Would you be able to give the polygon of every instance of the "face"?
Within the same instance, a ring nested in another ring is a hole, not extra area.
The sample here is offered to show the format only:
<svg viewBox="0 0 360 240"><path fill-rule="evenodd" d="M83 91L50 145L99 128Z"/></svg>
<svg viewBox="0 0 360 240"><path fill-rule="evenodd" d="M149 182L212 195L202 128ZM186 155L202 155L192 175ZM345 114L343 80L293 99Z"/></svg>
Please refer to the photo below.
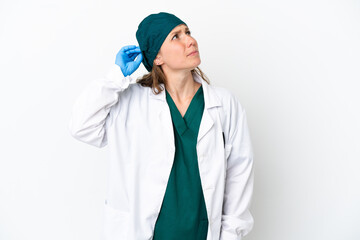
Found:
<svg viewBox="0 0 360 240"><path fill-rule="evenodd" d="M176 27L170 32L165 40L162 45L157 56L154 61L154 64L160 65L164 71L170 70L174 71L179 70L191 70L197 67L201 63L199 51L198 47L197 42L191 35L191 33L187 26L183 24ZM198 51L194 54L188 55L193 51Z"/></svg>

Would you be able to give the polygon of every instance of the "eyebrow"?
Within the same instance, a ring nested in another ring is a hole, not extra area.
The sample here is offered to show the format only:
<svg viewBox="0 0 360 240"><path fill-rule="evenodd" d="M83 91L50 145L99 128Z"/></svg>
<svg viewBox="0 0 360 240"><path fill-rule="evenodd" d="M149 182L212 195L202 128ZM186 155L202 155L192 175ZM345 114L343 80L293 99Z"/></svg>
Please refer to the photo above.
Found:
<svg viewBox="0 0 360 240"><path fill-rule="evenodd" d="M180 30L173 32L172 35L175 34L179 33L180 32L182 31ZM191 30L187 27L185 27L185 31L187 30Z"/></svg>

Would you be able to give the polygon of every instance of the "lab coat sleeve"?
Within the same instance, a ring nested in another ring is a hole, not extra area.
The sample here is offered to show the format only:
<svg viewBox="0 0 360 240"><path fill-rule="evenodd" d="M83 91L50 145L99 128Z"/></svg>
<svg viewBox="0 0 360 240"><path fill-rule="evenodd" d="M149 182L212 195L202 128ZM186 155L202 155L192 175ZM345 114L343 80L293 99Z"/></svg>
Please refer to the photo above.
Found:
<svg viewBox="0 0 360 240"><path fill-rule="evenodd" d="M107 145L106 123L112 106L114 106L118 101L119 97L119 93L128 88L129 84L136 82L134 77L128 76L124 77L119 66L118 67L115 63L109 70L106 76L98 79L96 79L89 83L77 98L73 106L68 128L72 136L76 139L85 143L101 148Z"/></svg>
<svg viewBox="0 0 360 240"><path fill-rule="evenodd" d="M253 218L249 210L253 192L254 175L253 168L253 153L247 121L245 109L241 105L236 97L234 96L231 106L229 135L228 144L232 145L231 151L227 161L226 179L221 224L221 231L220 240L240 240L252 230L254 222Z"/></svg>

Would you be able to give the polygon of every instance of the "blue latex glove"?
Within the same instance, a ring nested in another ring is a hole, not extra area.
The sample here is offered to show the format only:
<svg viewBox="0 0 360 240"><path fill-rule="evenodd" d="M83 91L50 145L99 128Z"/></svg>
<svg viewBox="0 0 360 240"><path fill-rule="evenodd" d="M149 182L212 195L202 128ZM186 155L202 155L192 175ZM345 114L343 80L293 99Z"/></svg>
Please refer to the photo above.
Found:
<svg viewBox="0 0 360 240"><path fill-rule="evenodd" d="M122 72L125 77L132 74L138 68L142 61L143 57L141 51L139 47L134 45L129 45L122 47L118 53L117 52L115 63L116 65L120 66Z"/></svg>

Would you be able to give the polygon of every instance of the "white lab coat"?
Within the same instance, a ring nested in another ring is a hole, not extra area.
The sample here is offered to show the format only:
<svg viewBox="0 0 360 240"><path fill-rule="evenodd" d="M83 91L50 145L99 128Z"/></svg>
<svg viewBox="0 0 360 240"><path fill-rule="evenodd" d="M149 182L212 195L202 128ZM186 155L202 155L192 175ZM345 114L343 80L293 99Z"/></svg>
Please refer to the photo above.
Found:
<svg viewBox="0 0 360 240"><path fill-rule="evenodd" d="M103 229L103 240L152 240L155 223L159 213L174 159L175 149L174 136L171 116L164 91L156 96L149 87L142 87L133 76L124 77L119 67L114 65L106 76L92 81L83 91L75 102L69 124L69 131L74 138L100 148L108 145L110 156L107 172L107 194L104 202ZM209 223L207 240L240 240L252 229L254 220L249 210L253 189L253 154L246 117L246 112L239 102L237 97L224 88L210 85L195 73L193 79L202 84L205 105L197 140L197 151L199 170ZM225 148L223 140L223 132L225 139Z"/></svg>

